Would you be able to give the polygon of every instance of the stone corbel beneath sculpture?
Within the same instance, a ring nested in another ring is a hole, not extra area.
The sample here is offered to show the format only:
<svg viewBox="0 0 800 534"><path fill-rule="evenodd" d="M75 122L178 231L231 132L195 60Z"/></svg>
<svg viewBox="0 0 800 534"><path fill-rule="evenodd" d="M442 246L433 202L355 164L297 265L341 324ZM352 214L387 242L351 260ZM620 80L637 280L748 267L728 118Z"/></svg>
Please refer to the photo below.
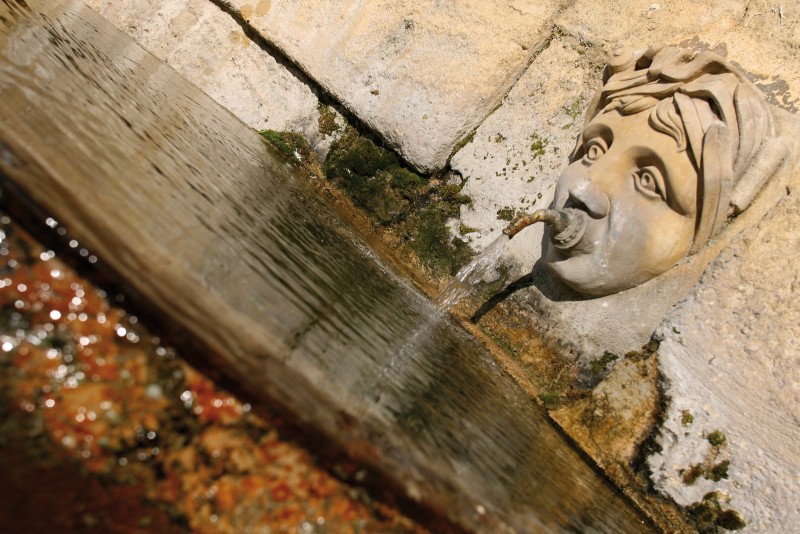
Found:
<svg viewBox="0 0 800 534"><path fill-rule="evenodd" d="M759 90L733 65L710 51L696 52L674 47L654 46L642 51L619 50L604 72L603 85L589 105L578 143L557 183L549 209L517 217L504 231L512 236L538 220L548 224L541 241L540 259L533 270L540 309L560 323L577 324L575 340L586 341L591 352L632 350L645 343L665 313L698 281L706 265L743 229L757 222L785 192L796 151L788 148L797 136L796 118L767 105ZM618 339L608 339L607 328L623 324Z"/></svg>

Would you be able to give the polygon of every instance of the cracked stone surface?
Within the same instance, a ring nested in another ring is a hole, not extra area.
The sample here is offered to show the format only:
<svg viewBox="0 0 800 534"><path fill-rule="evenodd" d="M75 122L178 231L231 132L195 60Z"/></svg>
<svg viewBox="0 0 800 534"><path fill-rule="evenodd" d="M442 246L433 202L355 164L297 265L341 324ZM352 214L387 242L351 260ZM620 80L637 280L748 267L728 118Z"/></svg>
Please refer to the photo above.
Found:
<svg viewBox="0 0 800 534"><path fill-rule="evenodd" d="M303 134L318 153L325 154L334 138L319 132L319 100L307 83L248 38L242 29L230 16L208 0L172 0L168 2L153 0L128 1L86 0L86 3L135 40L144 48L169 65L254 129L261 130L291 131Z"/></svg>
<svg viewBox="0 0 800 534"><path fill-rule="evenodd" d="M508 0L492 3L470 0L443 3L435 0L416 0L400 3L383 0L373 2L321 0L300 3L286 0L232 0L230 2L253 27L376 131L409 162L422 171L429 172L443 167L456 144L483 120L505 94L549 36L552 16L560 5L554 0L538 1Z"/></svg>

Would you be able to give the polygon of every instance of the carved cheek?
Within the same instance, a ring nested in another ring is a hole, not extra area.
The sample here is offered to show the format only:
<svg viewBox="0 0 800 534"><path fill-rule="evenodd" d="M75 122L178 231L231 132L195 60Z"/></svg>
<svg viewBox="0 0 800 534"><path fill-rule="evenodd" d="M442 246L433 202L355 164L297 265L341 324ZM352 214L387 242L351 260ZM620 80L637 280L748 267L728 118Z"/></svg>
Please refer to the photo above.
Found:
<svg viewBox="0 0 800 534"><path fill-rule="evenodd" d="M669 210L650 225L651 229L647 244L647 255L650 261L652 269L658 274L668 269L683 258L689 248L693 231L693 225L690 217L685 217L673 211Z"/></svg>

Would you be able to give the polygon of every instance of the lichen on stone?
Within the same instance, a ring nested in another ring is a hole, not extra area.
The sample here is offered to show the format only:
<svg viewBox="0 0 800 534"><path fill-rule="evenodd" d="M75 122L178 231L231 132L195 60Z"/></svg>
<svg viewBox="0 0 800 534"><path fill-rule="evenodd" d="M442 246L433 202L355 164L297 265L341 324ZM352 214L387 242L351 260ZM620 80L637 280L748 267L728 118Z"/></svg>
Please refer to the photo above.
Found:
<svg viewBox="0 0 800 534"><path fill-rule="evenodd" d="M702 501L690 505L687 510L694 520L697 526L699 534L714 534L718 533L720 529L731 530L742 530L746 525L746 523L739 513L731 509L724 509L719 501L724 500L724 496L718 491L715 491L705 494Z"/></svg>
<svg viewBox="0 0 800 534"><path fill-rule="evenodd" d="M325 137L332 135L340 130L340 126L336 122L336 114L330 106L320 103L317 108L319 114L318 121L318 128L320 133Z"/></svg>

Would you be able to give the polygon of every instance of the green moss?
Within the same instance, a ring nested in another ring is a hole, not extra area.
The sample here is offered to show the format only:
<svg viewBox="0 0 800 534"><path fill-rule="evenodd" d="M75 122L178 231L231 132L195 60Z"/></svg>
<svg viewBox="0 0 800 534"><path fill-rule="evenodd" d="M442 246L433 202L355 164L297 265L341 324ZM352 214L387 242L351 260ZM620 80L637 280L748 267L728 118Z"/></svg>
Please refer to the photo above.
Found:
<svg viewBox="0 0 800 534"><path fill-rule="evenodd" d="M719 492L715 491L705 495L701 501L693 504L688 507L688 511L697 526L698 531L702 534L716 534L720 528L727 530L739 530L745 527L746 523L739 513L731 509L724 509L720 501L722 497Z"/></svg>
<svg viewBox="0 0 800 534"><path fill-rule="evenodd" d="M575 121L583 112L583 103L581 99L576 99L568 105L564 107L565 112Z"/></svg>
<svg viewBox="0 0 800 534"><path fill-rule="evenodd" d="M727 479L730 462L728 459L717 464L713 465L711 469L706 473L706 478L711 480L717 482L723 479Z"/></svg>
<svg viewBox="0 0 800 534"><path fill-rule="evenodd" d="M547 145L547 140L543 139L539 134L535 133L530 136L530 138L532 141L530 148L533 154L534 159L541 158L545 153L545 149Z"/></svg>
<svg viewBox="0 0 800 534"><path fill-rule="evenodd" d="M506 138L506 137L499 133L495 136L494 142L499 143L507 139Z"/></svg>
<svg viewBox="0 0 800 534"><path fill-rule="evenodd" d="M498 219L506 221L511 221L515 216L515 210L507 207L497 210L496 214Z"/></svg>
<svg viewBox="0 0 800 534"><path fill-rule="evenodd" d="M725 434L718 430L711 433L707 436L708 441L712 446L717 447L721 446L726 443L726 438Z"/></svg>
<svg viewBox="0 0 800 534"><path fill-rule="evenodd" d="M470 198L461 193L461 186L441 183L429 180L404 167L394 153L377 145L369 139L358 134L355 129L348 127L343 134L332 146L324 165L325 176L338 187L344 190L356 206L362 209L379 225L395 228L398 234L408 236L409 244L423 263L436 274L452 274L471 257L472 251L465 242L457 238L453 239L446 224L448 220L459 215L461 205L470 202Z"/></svg>
<svg viewBox="0 0 800 534"><path fill-rule="evenodd" d="M683 410L681 416L681 422L682 426L687 426L693 422L694 418L692 414L687 410Z"/></svg>
<svg viewBox="0 0 800 534"><path fill-rule="evenodd" d="M595 374L600 374L606 372L610 363L617 360L619 357L614 354L609 352L605 352L602 357L598 359L593 361L590 366L591 371Z"/></svg>
<svg viewBox="0 0 800 534"><path fill-rule="evenodd" d="M462 223L459 227L459 234L461 235L465 235L471 233L475 233L479 231L477 228L467 226Z"/></svg>
<svg viewBox="0 0 800 534"><path fill-rule="evenodd" d="M294 163L300 166L303 170L312 175L319 175L320 171L317 157L310 145L302 135L294 132L280 132L272 130L263 130L258 132L263 137L280 152Z"/></svg>
<svg viewBox="0 0 800 534"><path fill-rule="evenodd" d="M276 148L287 157L298 163L300 162L298 157L293 148L297 143L296 137L301 137L297 134L286 132L280 132L267 129L258 132Z"/></svg>
<svg viewBox="0 0 800 534"><path fill-rule="evenodd" d="M734 510L727 509L719 512L716 519L716 524L721 527L727 530L740 530L744 528L746 524L742 517Z"/></svg>
<svg viewBox="0 0 800 534"><path fill-rule="evenodd" d="M687 470L682 473L682 480L684 484L690 486L694 484L699 478L705 474L704 466L697 464L699 465L694 465Z"/></svg>
<svg viewBox="0 0 800 534"><path fill-rule="evenodd" d="M329 136L340 130L339 126L336 122L336 114L330 106L320 103L317 108L319 113L318 122L318 131L325 137Z"/></svg>
<svg viewBox="0 0 800 534"><path fill-rule="evenodd" d="M652 354L658 351L660 344L659 340L651 339L643 348L644 351L650 354Z"/></svg>
<svg viewBox="0 0 800 534"><path fill-rule="evenodd" d="M703 465L698 464L692 466L687 470L682 473L682 480L684 484L689 486L693 485L696 481L705 475L705 469Z"/></svg>
<svg viewBox="0 0 800 534"><path fill-rule="evenodd" d="M554 393L546 392L538 395L539 398L545 406L549 408L549 407L557 405L557 404L560 399L559 395Z"/></svg>
<svg viewBox="0 0 800 534"><path fill-rule="evenodd" d="M449 230L445 225L447 221L453 214L438 206L433 206L425 209L413 218L417 232L411 247L431 270L439 274L455 274L459 267L469 261L473 254L472 250L463 240L456 238L451 239Z"/></svg>
<svg viewBox="0 0 800 534"><path fill-rule="evenodd" d="M473 142L476 134L475 130L472 131L460 141L456 144L452 152L453 155L458 152L468 144Z"/></svg>

